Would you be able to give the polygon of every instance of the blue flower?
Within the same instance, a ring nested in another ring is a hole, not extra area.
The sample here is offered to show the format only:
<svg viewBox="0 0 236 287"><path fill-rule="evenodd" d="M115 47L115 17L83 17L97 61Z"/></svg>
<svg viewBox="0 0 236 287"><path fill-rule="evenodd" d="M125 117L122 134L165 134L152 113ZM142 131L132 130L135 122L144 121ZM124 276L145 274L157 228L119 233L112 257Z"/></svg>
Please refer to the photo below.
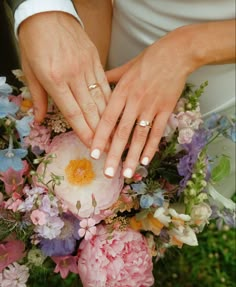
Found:
<svg viewBox="0 0 236 287"><path fill-rule="evenodd" d="M20 120L16 120L16 128L21 138L22 138L29 135L30 133L30 122L32 122L33 118L33 116L26 116L24 117Z"/></svg>
<svg viewBox="0 0 236 287"><path fill-rule="evenodd" d="M139 182L141 183L137 183L131 184L131 186L136 193L139 194L145 194L146 188L146 184L143 182Z"/></svg>
<svg viewBox="0 0 236 287"><path fill-rule="evenodd" d="M12 90L11 86L6 83L6 77L0 77L0 96L6 96L10 94L11 92L12 94Z"/></svg>
<svg viewBox="0 0 236 287"><path fill-rule="evenodd" d="M140 204L141 208L147 208L151 207L154 201L153 197L151 195L147 194L143 194L140 199Z"/></svg>
<svg viewBox="0 0 236 287"><path fill-rule="evenodd" d="M160 189L158 189L152 194L143 194L140 199L140 206L143 208L148 208L152 206L162 206L164 202L164 198L163 193L164 191Z"/></svg>
<svg viewBox="0 0 236 287"><path fill-rule="evenodd" d="M9 149L0 150L0 172L4 172L11 168L17 171L21 170L23 168L23 164L21 159L25 157L27 154L27 150L23 149L15 149L7 148Z"/></svg>
<svg viewBox="0 0 236 287"><path fill-rule="evenodd" d="M3 118L10 114L13 115L17 112L18 108L18 106L16 104L9 101L8 97L4 97L0 96L0 118Z"/></svg>

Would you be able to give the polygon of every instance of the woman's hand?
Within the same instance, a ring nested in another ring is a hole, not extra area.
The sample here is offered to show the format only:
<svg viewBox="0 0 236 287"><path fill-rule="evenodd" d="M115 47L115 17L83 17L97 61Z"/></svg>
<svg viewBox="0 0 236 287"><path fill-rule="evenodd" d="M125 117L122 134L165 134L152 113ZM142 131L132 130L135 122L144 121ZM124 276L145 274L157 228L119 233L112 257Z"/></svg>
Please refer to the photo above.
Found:
<svg viewBox="0 0 236 287"><path fill-rule="evenodd" d="M83 142L88 146L91 142L100 117L104 110L110 94L110 88L108 83L96 48L78 22L73 16L62 12L45 12L30 17L21 24L19 31L19 40L22 65L34 103L35 119L42 122L47 110L47 95L50 95L71 126ZM89 86L97 82L97 87L90 90Z"/></svg>
<svg viewBox="0 0 236 287"><path fill-rule="evenodd" d="M131 132L134 128L128 153L124 164L123 173L125 177L131 178L139 161L144 165L148 164L157 150L168 119L176 104L181 94L185 84L187 76L193 71L204 64L226 62L233 58L235 45L232 38L234 30L232 20L224 23L210 23L186 26L178 29L170 33L149 47L136 58L125 65L106 73L110 82L118 82L97 128L92 146L91 157L98 158L107 145L111 133L114 132L105 165L105 174L112 177L116 170L122 154L128 142ZM221 43L225 39L223 47Z"/></svg>

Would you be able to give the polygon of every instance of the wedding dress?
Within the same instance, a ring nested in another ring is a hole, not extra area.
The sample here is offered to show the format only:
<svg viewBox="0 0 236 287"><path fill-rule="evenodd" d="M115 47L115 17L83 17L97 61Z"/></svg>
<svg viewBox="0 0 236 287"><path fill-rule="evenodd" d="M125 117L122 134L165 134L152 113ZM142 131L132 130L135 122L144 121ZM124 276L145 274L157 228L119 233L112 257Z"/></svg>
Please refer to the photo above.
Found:
<svg viewBox="0 0 236 287"><path fill-rule="evenodd" d="M122 65L137 55L147 47L170 31L182 26L194 23L231 19L235 18L235 4L234 0L219 0L215 1L209 0L114 0L111 46L108 61L108 68L110 69ZM225 64L223 65L211 65L202 67L189 76L188 81L198 86L207 80L209 83L204 94L201 98L201 112L206 117L210 115L214 112L221 112L230 116L235 112L235 64ZM233 142L224 138L218 138L218 140L210 146L210 152L213 157L223 153L229 155L231 159L231 175L215 187L216 189L229 197L235 192L235 146Z"/></svg>

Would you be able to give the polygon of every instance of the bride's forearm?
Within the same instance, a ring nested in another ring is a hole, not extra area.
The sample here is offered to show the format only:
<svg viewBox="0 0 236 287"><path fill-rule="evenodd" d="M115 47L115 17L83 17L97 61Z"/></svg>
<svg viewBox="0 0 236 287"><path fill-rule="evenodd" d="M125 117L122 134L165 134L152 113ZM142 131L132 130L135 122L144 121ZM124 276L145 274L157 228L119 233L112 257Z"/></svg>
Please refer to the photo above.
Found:
<svg viewBox="0 0 236 287"><path fill-rule="evenodd" d="M112 0L72 0L77 10L79 15L83 22L85 30L97 48L100 55L101 61L104 67L105 65L108 53L110 42L111 29L112 13Z"/></svg>
<svg viewBox="0 0 236 287"><path fill-rule="evenodd" d="M166 40L170 40L172 44L172 49L175 51L176 55L183 59L186 64L188 65L187 69L189 73L204 65L215 64L224 64L231 63L235 62L235 56L236 51L235 42L235 20L228 20L228 21L206 22L208 23L195 24L184 26L175 30L171 32L166 36Z"/></svg>

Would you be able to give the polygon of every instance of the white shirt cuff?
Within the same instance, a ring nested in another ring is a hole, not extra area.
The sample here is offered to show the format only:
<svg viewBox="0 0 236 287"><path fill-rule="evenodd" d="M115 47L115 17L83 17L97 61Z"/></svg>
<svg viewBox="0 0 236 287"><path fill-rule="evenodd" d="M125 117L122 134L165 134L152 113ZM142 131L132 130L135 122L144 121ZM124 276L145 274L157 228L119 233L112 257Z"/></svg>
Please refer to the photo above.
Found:
<svg viewBox="0 0 236 287"><path fill-rule="evenodd" d="M18 29L20 25L24 20L33 15L44 12L55 11L60 11L68 13L74 16L79 22L83 28L84 28L83 24L74 7L71 1L69 0L37 0L28 0L19 5L14 14L15 22L15 23L14 27L16 38L18 33Z"/></svg>

